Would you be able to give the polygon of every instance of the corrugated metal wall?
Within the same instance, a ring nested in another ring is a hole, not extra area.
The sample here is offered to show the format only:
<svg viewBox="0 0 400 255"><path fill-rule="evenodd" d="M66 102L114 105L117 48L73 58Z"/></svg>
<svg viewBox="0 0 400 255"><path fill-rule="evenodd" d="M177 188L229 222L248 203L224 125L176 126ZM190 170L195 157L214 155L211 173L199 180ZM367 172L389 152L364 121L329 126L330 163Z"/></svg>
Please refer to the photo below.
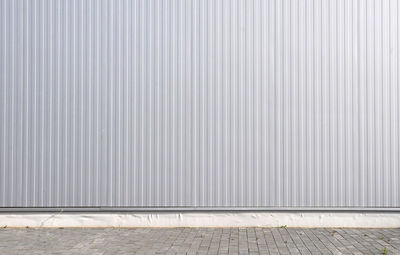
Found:
<svg viewBox="0 0 400 255"><path fill-rule="evenodd" d="M399 130L400 119L399 56L400 3L396 0L251 0L135 0L96 1L82 0L61 1L47 0L0 0L0 146L0 207L39 207L106 206L153 207L157 206L222 207L400 207L399 172L400 143Z"/></svg>

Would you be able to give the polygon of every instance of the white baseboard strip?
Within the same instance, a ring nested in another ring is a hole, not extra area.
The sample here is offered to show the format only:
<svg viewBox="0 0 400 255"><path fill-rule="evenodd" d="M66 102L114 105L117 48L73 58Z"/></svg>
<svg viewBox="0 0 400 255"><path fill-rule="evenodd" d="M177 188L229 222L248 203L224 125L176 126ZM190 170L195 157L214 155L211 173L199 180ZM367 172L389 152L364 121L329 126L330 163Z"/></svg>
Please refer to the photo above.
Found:
<svg viewBox="0 0 400 255"><path fill-rule="evenodd" d="M98 212L83 213L71 212L42 213L22 212L18 213L4 212L0 214L0 227L281 227L279 226L310 228L312 227L359 228L400 228L400 213L392 212L373 213L371 212L260 212L147 212L110 212L106 213Z"/></svg>

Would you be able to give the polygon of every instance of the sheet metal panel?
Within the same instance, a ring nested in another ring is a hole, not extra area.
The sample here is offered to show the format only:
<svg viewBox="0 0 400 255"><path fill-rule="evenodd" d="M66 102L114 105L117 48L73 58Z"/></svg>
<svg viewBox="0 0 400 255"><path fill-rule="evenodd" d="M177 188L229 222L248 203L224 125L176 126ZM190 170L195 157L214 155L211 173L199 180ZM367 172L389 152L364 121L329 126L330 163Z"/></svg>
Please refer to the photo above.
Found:
<svg viewBox="0 0 400 255"><path fill-rule="evenodd" d="M0 207L160 207L225 208L332 207L369 208L400 207L399 172L400 141L399 36L399 1L393 0L248 0L111 0L0 0Z"/></svg>

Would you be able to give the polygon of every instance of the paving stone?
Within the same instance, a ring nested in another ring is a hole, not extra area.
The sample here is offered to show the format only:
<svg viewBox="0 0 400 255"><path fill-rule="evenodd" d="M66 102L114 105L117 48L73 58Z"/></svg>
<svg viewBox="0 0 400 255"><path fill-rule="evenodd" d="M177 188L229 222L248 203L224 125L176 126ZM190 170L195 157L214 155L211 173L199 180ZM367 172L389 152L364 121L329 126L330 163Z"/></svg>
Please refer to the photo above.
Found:
<svg viewBox="0 0 400 255"><path fill-rule="evenodd" d="M317 229L279 228L120 228L48 228L10 229L0 229L0 254L148 254L381 254L386 247L388 254L400 254L400 229L339 229L321 228Z"/></svg>

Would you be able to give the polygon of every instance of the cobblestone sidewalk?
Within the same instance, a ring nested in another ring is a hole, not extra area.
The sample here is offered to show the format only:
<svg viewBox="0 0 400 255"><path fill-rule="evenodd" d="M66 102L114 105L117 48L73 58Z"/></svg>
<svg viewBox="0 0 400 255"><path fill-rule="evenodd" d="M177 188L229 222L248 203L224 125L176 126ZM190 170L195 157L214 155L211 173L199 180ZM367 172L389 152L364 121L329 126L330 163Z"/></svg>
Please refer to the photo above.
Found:
<svg viewBox="0 0 400 255"><path fill-rule="evenodd" d="M103 229L99 228L13 229L4 228L0 230L0 254L394 254L400 254L400 229L307 229L285 228L280 228L136 228L107 228Z"/></svg>

